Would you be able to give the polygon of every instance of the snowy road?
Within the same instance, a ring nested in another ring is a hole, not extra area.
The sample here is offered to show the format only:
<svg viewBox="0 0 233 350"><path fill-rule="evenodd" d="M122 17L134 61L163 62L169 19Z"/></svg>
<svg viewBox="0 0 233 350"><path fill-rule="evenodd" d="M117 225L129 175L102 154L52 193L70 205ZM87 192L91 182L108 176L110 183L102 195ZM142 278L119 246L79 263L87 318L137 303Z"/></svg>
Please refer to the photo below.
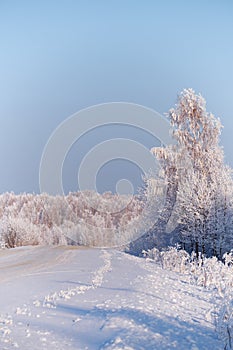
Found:
<svg viewBox="0 0 233 350"><path fill-rule="evenodd" d="M217 337L211 315L215 312L211 292L187 283L185 277L173 272L163 270L153 263L112 250L82 249L67 247L27 247L0 251L0 349L45 350L71 350L123 349L127 350L148 349L169 349L190 350L203 349L219 350L223 348Z"/></svg>

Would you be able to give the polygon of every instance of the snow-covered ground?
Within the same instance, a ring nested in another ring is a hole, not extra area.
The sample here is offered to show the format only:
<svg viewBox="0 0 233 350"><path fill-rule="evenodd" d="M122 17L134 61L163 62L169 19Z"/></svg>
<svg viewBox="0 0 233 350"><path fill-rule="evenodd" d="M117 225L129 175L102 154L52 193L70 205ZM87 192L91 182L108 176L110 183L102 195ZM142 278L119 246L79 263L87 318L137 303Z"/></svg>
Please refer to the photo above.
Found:
<svg viewBox="0 0 233 350"><path fill-rule="evenodd" d="M181 350L212 349L223 349L222 343L218 340L214 323L215 309L216 305L211 291L190 284L184 275L164 270L156 264L144 259L137 258L115 250L85 249L70 247L23 247L14 249L0 251L0 349L44 350L89 349L123 349L127 350L136 349L177 349Z"/></svg>

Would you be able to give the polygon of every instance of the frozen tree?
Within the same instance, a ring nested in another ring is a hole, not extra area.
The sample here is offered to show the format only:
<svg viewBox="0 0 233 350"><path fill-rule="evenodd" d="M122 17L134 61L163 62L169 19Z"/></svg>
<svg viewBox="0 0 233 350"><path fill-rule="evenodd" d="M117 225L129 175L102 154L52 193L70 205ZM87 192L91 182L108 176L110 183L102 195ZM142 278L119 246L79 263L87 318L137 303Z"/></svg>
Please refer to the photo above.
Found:
<svg viewBox="0 0 233 350"><path fill-rule="evenodd" d="M170 122L173 136L178 143L174 146L155 148L151 150L161 165L160 177L162 177L166 186L165 195L165 200L162 204L159 219L154 215L155 221L153 225L153 216L151 229L145 235L132 245L132 250L150 249L154 246L160 247L175 241L181 243L182 247L190 251L195 250L197 257L199 252L210 255L221 257L224 251L228 251L232 248L233 237L232 233L233 227L232 213L233 209L233 190L231 169L224 165L224 156L223 151L219 144L219 140L222 126L219 120L206 111L205 101L201 95L196 95L192 89L186 89L180 94L176 107L170 110L168 115ZM152 182L150 178L146 180L145 197L148 198ZM172 226L172 233L168 234L168 225ZM149 199L156 202L158 198L154 197Z"/></svg>
<svg viewBox="0 0 233 350"><path fill-rule="evenodd" d="M193 90L189 89L183 91L180 96L176 108L171 110L169 114L171 124L174 129L173 134L177 141L178 145L177 152L183 151L188 161L185 162L190 166L179 180L177 195L177 202L176 209L181 223L180 238L184 245L188 243L191 249L195 249L197 255L200 250L203 254L214 255L221 257L223 251L231 250L232 238L232 183L231 170L224 165L224 157L222 148L218 145L222 126L219 120L212 115L206 112L205 101L200 95L196 95Z"/></svg>

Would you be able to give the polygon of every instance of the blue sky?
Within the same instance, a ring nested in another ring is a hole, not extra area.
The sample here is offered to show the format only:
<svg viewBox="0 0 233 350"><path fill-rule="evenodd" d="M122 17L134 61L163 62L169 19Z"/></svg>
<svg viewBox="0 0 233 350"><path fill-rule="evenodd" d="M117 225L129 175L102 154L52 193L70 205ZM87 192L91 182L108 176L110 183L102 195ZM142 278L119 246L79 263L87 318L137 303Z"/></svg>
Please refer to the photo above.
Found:
<svg viewBox="0 0 233 350"><path fill-rule="evenodd" d="M222 144L225 150L226 161L233 166L232 142L233 126L233 99L232 94L233 72L233 20L233 2L229 0L217 1L167 1L68 1L10 1L0 0L0 7L0 157L1 161L0 184L0 191L31 192L39 192L39 164L43 149L50 135L57 125L69 116L81 109L98 103L114 101L124 101L138 103L154 109L161 113L165 113L174 105L177 95L183 88L191 87L206 98L208 110L220 118L225 127L222 134ZM74 190L75 171L72 160L76 151L72 150L67 158L67 167L64 171L68 190ZM86 147L100 136L94 134L82 142ZM142 135L145 144L149 147L153 141ZM128 173L136 174L133 167ZM101 190L106 189L100 182ZM119 168L120 164L115 164L115 169Z"/></svg>

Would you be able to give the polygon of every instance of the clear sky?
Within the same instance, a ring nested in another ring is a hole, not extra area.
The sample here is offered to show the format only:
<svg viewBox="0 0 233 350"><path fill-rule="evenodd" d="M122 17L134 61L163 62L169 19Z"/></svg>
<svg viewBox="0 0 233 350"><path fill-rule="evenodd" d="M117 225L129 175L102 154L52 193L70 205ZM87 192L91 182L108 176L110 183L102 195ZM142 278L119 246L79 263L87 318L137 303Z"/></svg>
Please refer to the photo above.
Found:
<svg viewBox="0 0 233 350"><path fill-rule="evenodd" d="M177 95L183 88L191 87L206 98L208 110L220 118L225 127L222 136L222 144L225 149L226 161L233 166L232 144L233 140L233 1L229 0L216 1L198 0L194 1L168 0L155 1L120 0L116 1L102 0L27 1L0 0L0 158L1 162L0 181L0 191L31 192L39 192L39 164L43 149L50 135L57 125L72 114L83 108L104 102L117 101L135 102L152 108L163 114L174 105ZM73 188L72 158L70 154L67 158L66 181L72 185L68 190ZM85 147L99 136L94 134L82 142ZM152 141L141 135L148 147ZM115 170L121 165L115 163Z"/></svg>

